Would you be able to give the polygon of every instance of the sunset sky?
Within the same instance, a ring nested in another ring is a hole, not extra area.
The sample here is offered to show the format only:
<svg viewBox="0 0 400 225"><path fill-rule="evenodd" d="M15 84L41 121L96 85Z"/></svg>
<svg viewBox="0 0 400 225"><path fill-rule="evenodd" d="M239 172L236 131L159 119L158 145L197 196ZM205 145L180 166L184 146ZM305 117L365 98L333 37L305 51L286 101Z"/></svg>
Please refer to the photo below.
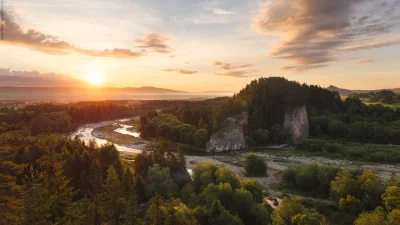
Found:
<svg viewBox="0 0 400 225"><path fill-rule="evenodd" d="M260 77L279 76L324 87L331 85L352 89L400 88L400 0L208 0L3 0L5 13L4 40L0 42L0 86L79 86L89 80L92 84L116 87L130 87L151 86L188 91L237 91L252 80Z"/></svg>

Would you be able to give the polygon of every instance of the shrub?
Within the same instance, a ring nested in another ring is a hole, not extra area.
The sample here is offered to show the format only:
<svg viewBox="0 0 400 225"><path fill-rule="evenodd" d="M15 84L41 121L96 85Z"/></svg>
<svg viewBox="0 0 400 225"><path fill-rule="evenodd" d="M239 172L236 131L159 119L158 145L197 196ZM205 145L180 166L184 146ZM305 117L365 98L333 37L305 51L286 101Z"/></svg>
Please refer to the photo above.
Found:
<svg viewBox="0 0 400 225"><path fill-rule="evenodd" d="M265 162L264 158L260 157L253 153L250 153L246 155L245 165L246 175L247 176L253 177L260 176L266 176L267 166L266 162Z"/></svg>

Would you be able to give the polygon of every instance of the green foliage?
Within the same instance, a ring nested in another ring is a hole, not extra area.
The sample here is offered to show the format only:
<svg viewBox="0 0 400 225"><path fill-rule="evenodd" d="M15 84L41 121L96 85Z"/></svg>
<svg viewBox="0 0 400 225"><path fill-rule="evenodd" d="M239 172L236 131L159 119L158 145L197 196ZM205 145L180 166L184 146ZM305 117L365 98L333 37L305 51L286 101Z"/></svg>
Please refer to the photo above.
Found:
<svg viewBox="0 0 400 225"><path fill-rule="evenodd" d="M237 189L241 187L241 181L239 177L233 172L227 168L219 168L215 173L216 179L216 183L229 183L233 190Z"/></svg>
<svg viewBox="0 0 400 225"><path fill-rule="evenodd" d="M125 208L127 204L126 200L123 195L121 183L115 170L113 166L110 166L107 170L107 176L105 182L102 186L102 189L98 196L99 206L99 212L102 216L102 220L108 221L112 224L120 224L122 221L122 217Z"/></svg>
<svg viewBox="0 0 400 225"><path fill-rule="evenodd" d="M290 81L284 78L278 77L271 77L267 78L262 78L253 81L238 93L234 98L238 103L242 101L246 102L249 121L249 134L259 129L268 129L270 134L270 140L272 136L272 143L285 143L287 140L282 129L274 128L271 132L270 128L276 124L282 125L283 123L285 113L289 110L306 105L308 106L310 112L323 111L338 112L342 103L339 94L313 85L309 86L304 84L302 85L296 82ZM274 132L277 135L274 137Z"/></svg>
<svg viewBox="0 0 400 225"><path fill-rule="evenodd" d="M250 153L246 155L245 164L246 176L254 177L259 176L266 176L267 169L267 165L264 158L256 155L257 154L251 153Z"/></svg>
<svg viewBox="0 0 400 225"><path fill-rule="evenodd" d="M338 167L327 166L318 164L310 165L294 166L290 167L284 171L283 176L283 181L285 185L294 190L299 190L307 194L312 194L313 196L328 197L331 183L334 179L340 170Z"/></svg>
<svg viewBox="0 0 400 225"><path fill-rule="evenodd" d="M377 211L363 213L355 220L354 225L363 225L367 224L382 225L388 225L387 221L385 218L385 214L380 210L375 210Z"/></svg>
<svg viewBox="0 0 400 225"><path fill-rule="evenodd" d="M171 177L169 168L167 167L161 168L160 165L156 164L154 166L149 168L148 170L147 177L147 182L146 189L148 198L149 198L156 195L160 195L166 197L167 197L172 194L176 194L178 188L177 184L173 181Z"/></svg>
<svg viewBox="0 0 400 225"><path fill-rule="evenodd" d="M203 129L198 129L193 135L193 140L194 144L198 147L205 147L205 146L209 139L209 134L207 130Z"/></svg>
<svg viewBox="0 0 400 225"><path fill-rule="evenodd" d="M399 110L396 111L388 107L385 107L381 105L365 105L361 100L356 97L350 97L346 99L341 107L341 113L331 114L323 114L311 116L310 120L310 127L311 135L316 137L325 136L336 138L343 138L366 142L384 144L400 144L400 132L399 128L400 112Z"/></svg>
<svg viewBox="0 0 400 225"><path fill-rule="evenodd" d="M357 214L362 211L362 208L361 201L355 197L350 195L347 195L346 198L341 198L339 201L339 209L348 213L355 214Z"/></svg>
<svg viewBox="0 0 400 225"><path fill-rule="evenodd" d="M243 188L250 192L253 196L256 202L260 202L260 204L263 200L263 189L259 182L255 180L245 180L247 181L243 181L242 184Z"/></svg>
<svg viewBox="0 0 400 225"><path fill-rule="evenodd" d="M301 214L305 214L306 210L302 203L300 199L296 198L292 198L284 197L281 202L280 207L273 211L272 218L272 224L275 225L294 225L292 218L296 216L296 215Z"/></svg>
<svg viewBox="0 0 400 225"><path fill-rule="evenodd" d="M389 186L382 195L382 199L384 203L386 209L390 211L396 209L400 209L400 188L396 186Z"/></svg>
<svg viewBox="0 0 400 225"><path fill-rule="evenodd" d="M316 212L312 212L314 213L298 214L292 217L292 224L297 225L320 225L325 221L326 221L324 216Z"/></svg>
<svg viewBox="0 0 400 225"><path fill-rule="evenodd" d="M278 124L275 124L269 129L270 133L270 142L274 144L282 144L287 143L290 139L290 135L288 131L282 126Z"/></svg>
<svg viewBox="0 0 400 225"><path fill-rule="evenodd" d="M397 146L393 146L372 144L358 144L342 142L339 143L325 140L315 139L310 139L299 141L296 145L296 149L309 152L323 156L330 156L340 158L347 158L357 160L368 161L372 162L397 163L400 159L400 152Z"/></svg>
<svg viewBox="0 0 400 225"><path fill-rule="evenodd" d="M34 135L46 133L50 134L51 133L66 133L71 131L72 129L71 118L66 112L53 112L49 113L44 113L32 119L31 126L31 130Z"/></svg>
<svg viewBox="0 0 400 225"><path fill-rule="evenodd" d="M255 142L254 144L250 143L253 145L266 145L268 142L269 137L269 133L268 130L260 129L258 129L253 132L252 131L251 137L254 141Z"/></svg>
<svg viewBox="0 0 400 225"><path fill-rule="evenodd" d="M209 132L205 129L201 128L197 129L196 126L192 125L188 123L181 122L175 115L169 114L157 114L152 117L146 116L148 117L142 116L140 120L141 122L139 128L142 137L147 138L161 138L167 140L188 144L194 144L199 147L204 147L209 139ZM187 121L191 119L186 118L190 116L185 116ZM205 125L201 125L202 127L207 126ZM186 115L189 111L186 111Z"/></svg>

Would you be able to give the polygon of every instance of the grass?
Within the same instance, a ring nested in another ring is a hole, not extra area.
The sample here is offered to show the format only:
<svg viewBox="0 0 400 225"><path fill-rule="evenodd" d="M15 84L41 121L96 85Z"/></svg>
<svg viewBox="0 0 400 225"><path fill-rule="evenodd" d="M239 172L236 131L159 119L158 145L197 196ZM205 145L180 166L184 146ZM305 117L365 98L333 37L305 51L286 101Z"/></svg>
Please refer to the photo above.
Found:
<svg viewBox="0 0 400 225"><path fill-rule="evenodd" d="M373 144L357 142L350 142L339 140L311 139L299 143L301 149L295 150L296 154L301 154L305 156L318 156L335 159L344 159L361 162L395 164L400 162L400 146L393 145L379 144ZM292 152L291 155L295 155ZM301 144L304 143L305 145Z"/></svg>

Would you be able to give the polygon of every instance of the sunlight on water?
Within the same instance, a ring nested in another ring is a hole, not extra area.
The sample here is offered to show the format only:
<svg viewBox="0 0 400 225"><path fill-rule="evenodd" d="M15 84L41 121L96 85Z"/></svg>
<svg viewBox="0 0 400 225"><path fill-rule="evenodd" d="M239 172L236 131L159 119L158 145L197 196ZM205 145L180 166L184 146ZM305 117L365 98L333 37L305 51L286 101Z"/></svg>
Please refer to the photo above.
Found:
<svg viewBox="0 0 400 225"><path fill-rule="evenodd" d="M88 144L90 140L94 140L98 146L103 145L110 142L104 139L98 138L92 135L92 132L94 128L104 126L113 123L112 121L107 121L109 122L101 122L101 123L85 125L85 126L78 129L77 131L70 135L71 139L78 135L78 138ZM115 144L114 144L119 151L125 152L136 153L140 153L142 150L137 148L143 148L143 146L123 146ZM130 132L126 130L127 128L132 127L127 125L119 124L121 127L114 131L121 133L126 134L137 137L139 137L139 133L135 132ZM129 120L119 120L119 122L124 122Z"/></svg>
<svg viewBox="0 0 400 225"><path fill-rule="evenodd" d="M123 134L129 135L135 137L139 138L138 137L141 135L139 133L135 131L130 131L126 129L128 129L134 127L132 126L123 124L119 124L120 127L122 127L115 130L113 131Z"/></svg>

